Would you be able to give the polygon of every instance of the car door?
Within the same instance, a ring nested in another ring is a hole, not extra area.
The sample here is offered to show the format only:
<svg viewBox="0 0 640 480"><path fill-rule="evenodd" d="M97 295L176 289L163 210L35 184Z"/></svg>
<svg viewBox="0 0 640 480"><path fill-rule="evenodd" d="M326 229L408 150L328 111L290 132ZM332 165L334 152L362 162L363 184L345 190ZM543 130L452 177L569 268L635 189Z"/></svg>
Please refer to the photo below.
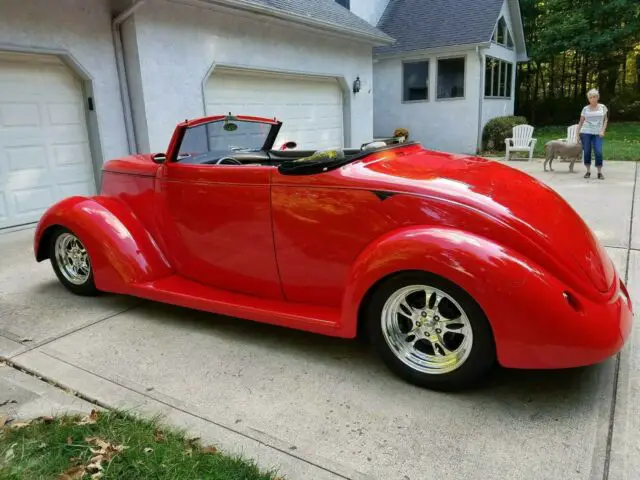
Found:
<svg viewBox="0 0 640 480"><path fill-rule="evenodd" d="M156 182L157 216L166 250L179 275L211 287L268 298L281 299L282 295L276 263L272 230L270 198L270 176L274 167L258 165L222 165L199 162L198 158L214 158L216 162L221 153L211 153L210 145L203 154L201 146L203 139L186 141L189 135L194 136L195 132L187 132L179 155L172 162L170 157L160 169Z"/></svg>

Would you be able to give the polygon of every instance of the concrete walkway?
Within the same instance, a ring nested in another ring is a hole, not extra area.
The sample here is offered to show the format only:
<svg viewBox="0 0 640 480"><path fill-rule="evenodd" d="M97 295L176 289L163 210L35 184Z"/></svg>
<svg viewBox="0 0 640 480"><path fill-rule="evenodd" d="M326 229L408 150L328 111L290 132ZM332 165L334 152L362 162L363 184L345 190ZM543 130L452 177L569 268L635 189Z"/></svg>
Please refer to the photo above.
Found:
<svg viewBox="0 0 640 480"><path fill-rule="evenodd" d="M61 288L48 263L37 264L32 260L31 229L0 236L0 355L110 406L131 408L150 413L164 413L167 419L226 449L252 457L265 467L278 466L289 479L390 479L397 480L450 479L586 479L633 480L640 471L640 351L637 345L638 329L620 356L595 367L563 371L498 371L482 389L461 394L443 394L417 388L396 379L361 343L339 340L112 295L90 299L73 296ZM543 173L541 162L512 161L511 165L534 174L565 197L596 232L628 284L637 309L640 305L640 233L632 227L639 211L636 185L639 172L636 163L608 162L605 168L606 181L582 179L582 166L569 175L568 164L556 162L554 173Z"/></svg>

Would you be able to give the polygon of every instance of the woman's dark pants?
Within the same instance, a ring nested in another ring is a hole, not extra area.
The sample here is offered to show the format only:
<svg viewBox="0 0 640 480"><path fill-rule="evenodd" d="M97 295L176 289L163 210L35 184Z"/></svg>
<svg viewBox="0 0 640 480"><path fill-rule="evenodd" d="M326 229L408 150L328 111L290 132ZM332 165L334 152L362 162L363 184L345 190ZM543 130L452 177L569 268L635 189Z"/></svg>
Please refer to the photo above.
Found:
<svg viewBox="0 0 640 480"><path fill-rule="evenodd" d="M603 138L596 134L589 134L581 133L580 136L584 154L584 165L591 165L592 149L595 153L595 166L600 168L603 164Z"/></svg>

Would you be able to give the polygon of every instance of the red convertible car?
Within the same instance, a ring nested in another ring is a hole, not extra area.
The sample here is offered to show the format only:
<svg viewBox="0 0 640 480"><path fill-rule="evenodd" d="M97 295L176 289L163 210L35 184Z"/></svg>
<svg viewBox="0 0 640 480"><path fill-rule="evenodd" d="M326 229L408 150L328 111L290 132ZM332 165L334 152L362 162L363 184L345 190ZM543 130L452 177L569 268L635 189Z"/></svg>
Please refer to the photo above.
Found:
<svg viewBox="0 0 640 480"><path fill-rule="evenodd" d="M480 158L429 151L416 142L376 142L354 149L300 151L290 141L284 150L273 147L282 123L274 119L224 115L178 123L166 153L113 159L105 164L98 196L67 198L51 207L41 218L34 239L36 261L50 259L57 277L69 291L82 295L111 292L338 337L352 338L363 332L387 366L405 380L424 387L443 390L467 387L485 376L494 365L526 369L567 368L599 363L619 352L631 331L632 311L630 296L606 252L578 214L554 191L532 177L506 165Z"/></svg>

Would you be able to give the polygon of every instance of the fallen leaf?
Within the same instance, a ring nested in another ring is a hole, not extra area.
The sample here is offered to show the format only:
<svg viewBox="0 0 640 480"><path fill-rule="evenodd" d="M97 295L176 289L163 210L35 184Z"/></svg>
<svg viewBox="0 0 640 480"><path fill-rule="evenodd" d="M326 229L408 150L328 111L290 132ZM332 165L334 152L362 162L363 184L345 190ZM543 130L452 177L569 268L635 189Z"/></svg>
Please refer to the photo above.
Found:
<svg viewBox="0 0 640 480"><path fill-rule="evenodd" d="M33 339L26 337L19 340L20 343L25 343L32 342L33 340Z"/></svg>
<svg viewBox="0 0 640 480"><path fill-rule="evenodd" d="M58 480L75 480L83 478L86 473L86 470L84 466L77 466L69 469L65 472L58 476Z"/></svg>
<svg viewBox="0 0 640 480"><path fill-rule="evenodd" d="M156 428L155 432L154 433L154 438L156 442L164 442L166 439L164 434L161 430L160 428Z"/></svg>
<svg viewBox="0 0 640 480"><path fill-rule="evenodd" d="M47 444L43 442L43 444L42 442L39 446L40 449L46 448L47 446Z"/></svg>
<svg viewBox="0 0 640 480"><path fill-rule="evenodd" d="M192 437L194 438L186 439L185 443L187 447L192 448L197 447L197 445L200 439L200 437Z"/></svg>
<svg viewBox="0 0 640 480"><path fill-rule="evenodd" d="M204 454L208 454L217 453L217 448L213 446L208 446L200 449L200 452Z"/></svg>
<svg viewBox="0 0 640 480"><path fill-rule="evenodd" d="M93 409L89 415L84 417L78 422L77 421L77 425L82 425L95 424L97 421L99 416L99 412L97 410Z"/></svg>
<svg viewBox="0 0 640 480"><path fill-rule="evenodd" d="M0 428L4 427L7 424L12 420L12 417L8 415L0 414Z"/></svg>
<svg viewBox="0 0 640 480"><path fill-rule="evenodd" d="M13 443L5 453L5 462L7 462L7 463L14 458L15 454L14 449L17 444L18 443Z"/></svg>
<svg viewBox="0 0 640 480"><path fill-rule="evenodd" d="M85 440L87 443L92 444L99 447L103 449L107 448L110 444L98 437L86 437Z"/></svg>
<svg viewBox="0 0 640 480"><path fill-rule="evenodd" d="M184 453L186 456L191 457L192 455L193 451L190 447L189 449L185 449Z"/></svg>
<svg viewBox="0 0 640 480"><path fill-rule="evenodd" d="M14 429L19 429L27 427L30 425L30 422L17 422L9 424L9 428Z"/></svg>
<svg viewBox="0 0 640 480"><path fill-rule="evenodd" d="M87 472L92 473L96 473L102 471L103 468L101 463L105 460L103 458L100 454L100 456L94 457L91 462L92 463L88 464L86 468Z"/></svg>
<svg viewBox="0 0 640 480"><path fill-rule="evenodd" d="M144 453L149 454L153 452L155 450L151 449L153 448L147 447L144 449Z"/></svg>

